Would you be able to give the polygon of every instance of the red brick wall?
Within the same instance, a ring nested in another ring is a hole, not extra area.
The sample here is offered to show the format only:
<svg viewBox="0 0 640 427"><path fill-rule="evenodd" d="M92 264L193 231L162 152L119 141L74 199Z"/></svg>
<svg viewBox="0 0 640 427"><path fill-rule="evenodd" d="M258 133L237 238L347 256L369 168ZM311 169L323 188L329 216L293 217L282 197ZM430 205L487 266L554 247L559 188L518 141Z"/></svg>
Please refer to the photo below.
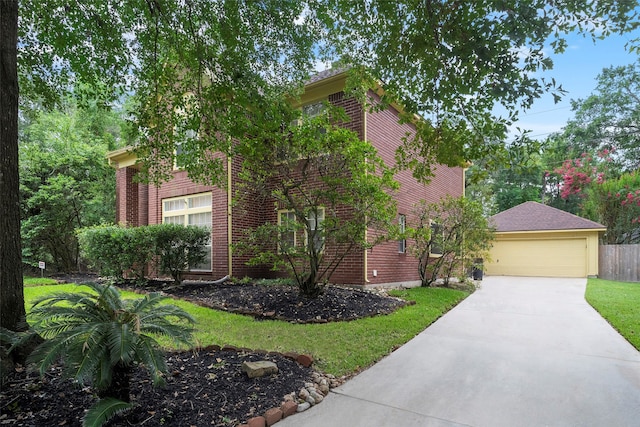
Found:
<svg viewBox="0 0 640 427"><path fill-rule="evenodd" d="M256 227L264 223L269 209L273 207L273 203L267 204L259 202L259 198L249 195L243 195L243 200L252 200L256 202L251 206L241 203L234 205L232 212L232 239L233 243L238 243L246 240L246 230ZM269 277L269 266L249 266L246 264L250 257L250 255L233 253L232 262L233 276L238 278L247 277ZM232 161L232 176L237 177L241 170L242 165L242 161L240 157L235 157ZM232 180L232 194L235 195L240 190L236 180Z"/></svg>
<svg viewBox="0 0 640 427"><path fill-rule="evenodd" d="M132 226L139 226L139 184L134 180L137 170L130 167L116 170L116 223L126 224Z"/></svg>
<svg viewBox="0 0 640 427"><path fill-rule="evenodd" d="M175 171L173 179L159 186L138 184L133 179L137 170L131 168L118 169L116 176L117 221L135 225L156 224L162 221L162 199L212 191L212 255L213 271L209 273L194 273L188 276L195 278L218 278L228 274L228 231L227 190L192 182L184 171ZM381 284L418 280L417 261L407 254L399 254L397 240L379 245L368 251L367 283L364 277L364 252L358 252L347 257L332 277L332 282L347 284ZM395 163L395 151L405 133L413 131L411 125L397 125L397 112L392 108L377 113L366 113L356 100L345 97L343 92L329 95L329 101L344 108L351 120L344 126L357 132L360 137L366 136L378 150L381 156L390 167ZM413 206L420 200L436 201L446 194L461 196L463 191L463 169L437 166L436 175L428 186L417 183L408 171L398 173L396 178L402 186L395 196L398 203L398 213L407 215L407 225L411 224ZM238 242L245 238L244 230L261 224L267 221L277 221L277 211L272 200L250 209L240 206L233 207L232 224L232 242ZM271 277L275 275L267 266L259 267L246 266L247 256L237 256L232 257L233 277ZM241 159L235 158L232 163L232 175L237 176L241 167ZM373 270L377 270L377 277L373 277ZM378 99L371 93L374 103ZM238 189L234 181L233 192Z"/></svg>
<svg viewBox="0 0 640 427"><path fill-rule="evenodd" d="M149 185L146 194L147 202L146 216L149 224L157 224L162 222L162 199L207 192L212 192L212 272L189 273L186 278L200 278L204 279L219 278L227 274L228 268L227 235L227 198L226 191L212 186L195 183L188 178L187 171L173 171L173 179L158 186Z"/></svg>
<svg viewBox="0 0 640 427"><path fill-rule="evenodd" d="M457 197L463 195L463 169L438 166L435 171L435 175L428 185L419 184L412 176L411 171L402 171L396 174L395 179L400 183L400 187L395 196L397 203L398 214L406 215L408 227L412 224L414 204L422 200L434 203L447 194ZM368 266L367 277L370 284L377 284L403 282L418 280L417 261L407 253L398 253L398 241L392 241L376 246L368 252ZM398 111L391 107L383 111L366 114L367 138L377 149L379 154L388 166L393 166L395 162L395 152L406 132L413 132L413 126L409 124L397 125ZM370 92L372 102L378 102L378 97ZM373 270L377 270L377 277L373 277ZM408 240L407 245L412 244Z"/></svg>

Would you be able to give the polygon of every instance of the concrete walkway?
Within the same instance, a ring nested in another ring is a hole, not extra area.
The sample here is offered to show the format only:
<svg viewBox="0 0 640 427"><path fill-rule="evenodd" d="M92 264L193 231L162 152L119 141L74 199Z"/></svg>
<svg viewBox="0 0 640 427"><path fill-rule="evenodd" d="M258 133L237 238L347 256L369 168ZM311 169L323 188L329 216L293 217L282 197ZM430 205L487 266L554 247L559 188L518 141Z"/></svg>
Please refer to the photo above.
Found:
<svg viewBox="0 0 640 427"><path fill-rule="evenodd" d="M640 354L609 325L584 299L586 279L486 277L480 289L411 341L366 371L331 392L321 404L279 422L277 427L388 426L510 426L640 426Z"/></svg>

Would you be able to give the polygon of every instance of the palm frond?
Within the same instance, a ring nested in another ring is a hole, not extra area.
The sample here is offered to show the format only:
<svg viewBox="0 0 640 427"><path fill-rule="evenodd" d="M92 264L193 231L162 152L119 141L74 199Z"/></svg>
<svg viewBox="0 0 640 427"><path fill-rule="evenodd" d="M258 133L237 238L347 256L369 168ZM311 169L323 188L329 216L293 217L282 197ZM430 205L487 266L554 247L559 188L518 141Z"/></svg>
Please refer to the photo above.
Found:
<svg viewBox="0 0 640 427"><path fill-rule="evenodd" d="M101 426L116 415L132 408L135 405L113 398L105 398L100 400L90 408L83 418L83 427L99 427Z"/></svg>
<svg viewBox="0 0 640 427"><path fill-rule="evenodd" d="M145 366L152 377L153 383L156 385L163 383L163 379L160 373L165 373L167 369L166 361L162 352L158 348L157 343L153 338L146 336L141 336L139 344L136 349L138 358Z"/></svg>
<svg viewBox="0 0 640 427"><path fill-rule="evenodd" d="M110 360L113 365L120 363L128 366L132 363L135 352L135 348L138 342L138 335L135 331L135 327L127 323L119 323L113 322L109 324L108 340L107 345L109 346Z"/></svg>

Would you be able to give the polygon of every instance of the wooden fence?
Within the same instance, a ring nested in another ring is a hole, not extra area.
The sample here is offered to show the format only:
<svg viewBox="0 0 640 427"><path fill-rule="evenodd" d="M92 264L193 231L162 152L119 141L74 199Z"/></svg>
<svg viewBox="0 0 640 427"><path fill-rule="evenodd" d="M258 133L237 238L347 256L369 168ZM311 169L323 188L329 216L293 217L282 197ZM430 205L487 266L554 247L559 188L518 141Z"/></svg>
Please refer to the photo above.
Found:
<svg viewBox="0 0 640 427"><path fill-rule="evenodd" d="M631 282L640 282L640 244L632 245L603 245L599 246L599 273L598 277L604 279Z"/></svg>

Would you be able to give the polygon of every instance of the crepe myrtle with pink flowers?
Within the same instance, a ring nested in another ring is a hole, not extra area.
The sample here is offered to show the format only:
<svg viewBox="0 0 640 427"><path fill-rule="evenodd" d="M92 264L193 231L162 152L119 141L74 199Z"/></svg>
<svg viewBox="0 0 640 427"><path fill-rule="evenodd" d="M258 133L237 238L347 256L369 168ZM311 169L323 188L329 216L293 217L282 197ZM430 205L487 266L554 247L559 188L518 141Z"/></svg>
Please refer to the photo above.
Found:
<svg viewBox="0 0 640 427"><path fill-rule="evenodd" d="M565 160L561 166L553 171L558 180L556 187L562 200L578 202L579 214L601 223L607 226L607 231L603 237L604 242L608 244L621 244L640 243L640 175L637 171L617 174L608 168L616 149L603 149L594 156L588 153L584 153L578 158ZM547 178L553 174L548 172Z"/></svg>

